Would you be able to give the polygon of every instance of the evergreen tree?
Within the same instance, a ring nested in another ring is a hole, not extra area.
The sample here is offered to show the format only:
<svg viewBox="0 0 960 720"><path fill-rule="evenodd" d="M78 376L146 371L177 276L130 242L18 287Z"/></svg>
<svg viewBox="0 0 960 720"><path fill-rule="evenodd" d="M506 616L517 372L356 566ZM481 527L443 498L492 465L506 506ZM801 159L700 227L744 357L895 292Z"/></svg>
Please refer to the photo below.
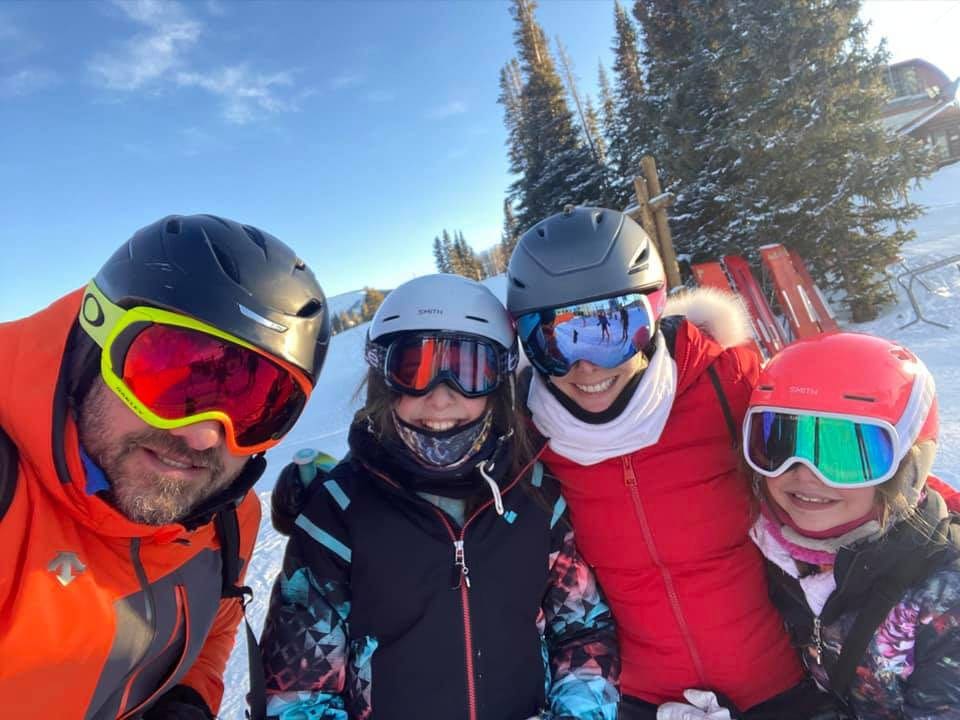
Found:
<svg viewBox="0 0 960 720"><path fill-rule="evenodd" d="M458 264L453 241L447 230L443 229L441 235L441 242L440 242L445 260L445 272L457 274L461 274L461 268Z"/></svg>
<svg viewBox="0 0 960 720"><path fill-rule="evenodd" d="M872 318L890 294L880 270L912 235L904 225L922 211L905 196L911 181L929 172L929 153L913 140L887 134L878 120L885 98L883 74L887 59L886 50L867 47L866 27L858 19L860 0L772 0L762 3L737 0L679 3L668 0L642 0L633 8L644 32L652 115L664 118L656 146L660 163L678 189L676 235L679 246L699 259L729 252L753 253L758 245L779 241L799 252L823 286L841 292L856 321Z"/></svg>
<svg viewBox="0 0 960 720"><path fill-rule="evenodd" d="M521 234L509 199L505 198L503 202L503 227L500 246L502 255L505 259L505 263L509 264L509 259L512 255Z"/></svg>
<svg viewBox="0 0 960 720"><path fill-rule="evenodd" d="M450 263L450 259L442 242L439 236L435 236L433 243L433 253L437 271L443 273L451 273L452 271Z"/></svg>
<svg viewBox="0 0 960 720"><path fill-rule="evenodd" d="M462 231L456 231L454 242L454 253L460 268L460 274L475 281L484 278L481 265L477 258L475 253L466 241Z"/></svg>
<svg viewBox="0 0 960 720"><path fill-rule="evenodd" d="M499 101L504 105L509 147L510 169L517 177L507 193L516 206L521 225L528 226L559 210L566 204L597 204L602 197L601 169L582 140L566 100L563 84L551 58L545 35L533 15L536 5L535 0L512 0L511 14L516 24L514 35L519 55L518 64L508 63L501 73L501 95ZM518 93L516 72L519 68L522 83Z"/></svg>
<svg viewBox="0 0 960 720"><path fill-rule="evenodd" d="M588 97L582 99L574 72L573 65L564 46L558 36L556 40L557 52L566 82L568 92L576 108L583 137L594 161L601 171L601 183L604 189L604 195L601 204L605 204L607 194L605 172L605 144L599 132L596 114Z"/></svg>
<svg viewBox="0 0 960 720"><path fill-rule="evenodd" d="M339 314L336 314L331 317L331 334L335 335L343 331L343 325L341 317Z"/></svg>
<svg viewBox="0 0 960 720"><path fill-rule="evenodd" d="M613 97L603 102L613 102L605 117L609 135L609 154L612 167L612 183L616 205L624 207L635 199L633 178L640 173L640 159L650 151L651 125L647 114L646 95L640 61L637 32L632 20L619 2L614 2L615 34L613 68L616 88Z"/></svg>
<svg viewBox="0 0 960 720"><path fill-rule="evenodd" d="M598 79L600 110L600 120L606 148L605 159L608 169L608 176L611 187L611 194L615 203L628 204L633 201L633 194L627 197L620 187L621 183L616 159L613 157L612 142L619 134L615 102L607 74L602 62L598 62Z"/></svg>

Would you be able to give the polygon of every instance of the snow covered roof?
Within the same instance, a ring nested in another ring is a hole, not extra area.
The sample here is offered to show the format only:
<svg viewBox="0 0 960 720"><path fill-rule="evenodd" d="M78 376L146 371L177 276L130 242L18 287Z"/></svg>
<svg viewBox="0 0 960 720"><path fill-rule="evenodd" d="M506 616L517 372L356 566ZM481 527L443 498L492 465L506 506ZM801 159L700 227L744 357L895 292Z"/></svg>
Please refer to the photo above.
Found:
<svg viewBox="0 0 960 720"><path fill-rule="evenodd" d="M908 133L920 126L956 103L951 97L950 101L942 101L935 104L919 108L913 108L900 113L882 118L881 123L886 130L902 134Z"/></svg>

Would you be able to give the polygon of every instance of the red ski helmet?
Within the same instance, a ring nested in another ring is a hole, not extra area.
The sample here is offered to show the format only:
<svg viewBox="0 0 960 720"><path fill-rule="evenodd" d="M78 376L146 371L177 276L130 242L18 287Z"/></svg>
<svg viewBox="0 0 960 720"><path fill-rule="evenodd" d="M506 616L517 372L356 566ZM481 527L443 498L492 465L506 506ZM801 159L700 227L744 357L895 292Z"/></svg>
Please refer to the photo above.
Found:
<svg viewBox="0 0 960 720"><path fill-rule="evenodd" d="M891 478L910 448L921 441L936 440L939 427L935 384L929 371L918 357L902 345L867 334L841 332L802 340L785 347L765 366L751 395L744 423L744 452L749 465L763 475L775 477L797 461L808 466L828 485L842 487L877 485Z"/></svg>

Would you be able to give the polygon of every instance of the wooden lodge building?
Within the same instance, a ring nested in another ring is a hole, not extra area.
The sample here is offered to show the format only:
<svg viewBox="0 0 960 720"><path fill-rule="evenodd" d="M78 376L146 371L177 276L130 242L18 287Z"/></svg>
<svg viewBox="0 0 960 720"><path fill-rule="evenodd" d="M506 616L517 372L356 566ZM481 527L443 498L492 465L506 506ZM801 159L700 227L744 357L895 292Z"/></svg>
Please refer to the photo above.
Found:
<svg viewBox="0 0 960 720"><path fill-rule="evenodd" d="M957 98L959 78L951 81L940 69L928 62L920 59L913 59L889 66L887 70L887 81L893 93L883 112L882 121L885 127L899 134L908 134L931 145L937 154L940 166L960 160L960 103Z"/></svg>

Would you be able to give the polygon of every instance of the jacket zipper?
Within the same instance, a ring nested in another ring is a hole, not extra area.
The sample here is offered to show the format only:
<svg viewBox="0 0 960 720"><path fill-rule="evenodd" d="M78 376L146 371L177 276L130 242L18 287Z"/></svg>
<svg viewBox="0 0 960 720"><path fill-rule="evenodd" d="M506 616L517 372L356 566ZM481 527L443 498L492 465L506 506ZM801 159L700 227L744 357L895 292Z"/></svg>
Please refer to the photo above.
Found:
<svg viewBox="0 0 960 720"><path fill-rule="evenodd" d="M471 616L468 591L470 587L469 571L465 557L464 539L467 528L479 515L494 503L492 498L479 506L465 521L458 535L454 530L449 520L444 512L431 504L430 507L440 520L447 531L453 544L455 584L452 589L460 591L465 645L465 654L469 720L477 720L477 710L475 672L473 660L473 646ZM544 446L500 493L504 495L513 488L535 463L546 446ZM395 488L401 487L387 475L364 463L367 470Z"/></svg>
<svg viewBox="0 0 960 720"><path fill-rule="evenodd" d="M822 666L822 654L823 648L821 632L821 621L820 616L814 616L813 625L813 630L814 650L817 664Z"/></svg>
<svg viewBox="0 0 960 720"><path fill-rule="evenodd" d="M144 669L152 660L142 664L131 676L127 683L122 697L118 714L118 720L125 720L135 717L139 711L160 694L171 678L175 678L188 652L190 639L189 615L186 611L186 591L183 585L177 585L174 589L176 605L175 609L176 615L174 626L172 631L164 646L154 658L160 657L176 640L180 633L181 624L184 628L184 638L183 651L173 669L159 687L131 710L124 712L134 683Z"/></svg>
<svg viewBox="0 0 960 720"><path fill-rule="evenodd" d="M670 572L659 557L639 494L635 475L630 455L624 455L622 459L624 470L624 481L630 492L636 515L640 524L648 550L654 563L660 571L672 610L689 653L700 683L700 687L709 687L703 665L683 613Z"/></svg>
<svg viewBox="0 0 960 720"><path fill-rule="evenodd" d="M466 564L464 546L464 537L466 528L469 523L479 513L474 513L465 523L458 536L443 512L436 508L436 512L451 538L454 548L454 570L456 577L456 584L453 589L459 589L461 598L465 648L466 672L469 720L477 720L476 690L473 657L472 629L468 591L470 586L469 569Z"/></svg>

